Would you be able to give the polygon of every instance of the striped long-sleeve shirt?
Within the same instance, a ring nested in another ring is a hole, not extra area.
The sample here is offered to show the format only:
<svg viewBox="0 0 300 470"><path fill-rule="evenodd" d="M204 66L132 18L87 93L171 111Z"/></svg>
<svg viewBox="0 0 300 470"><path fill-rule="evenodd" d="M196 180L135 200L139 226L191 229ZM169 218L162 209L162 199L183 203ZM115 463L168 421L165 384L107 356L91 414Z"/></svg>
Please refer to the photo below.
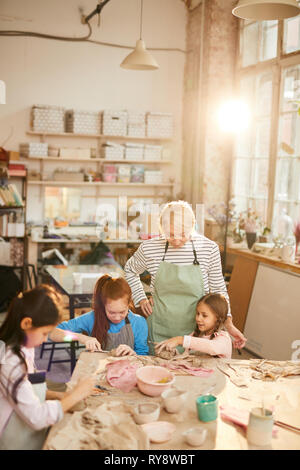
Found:
<svg viewBox="0 0 300 470"><path fill-rule="evenodd" d="M166 240L162 235L158 238L147 240L142 243L134 254L127 262L125 266L125 277L131 288L134 303L137 307L142 299L147 299L139 276L146 270L151 274L151 284L150 289L153 294L155 278L160 263L163 259L165 248ZM204 236L196 233L192 237L195 248L202 272L205 294L209 292L222 294L227 300L229 305L229 299L224 279L222 273L220 254L219 249L217 244ZM194 260L193 247L190 239L182 248L175 248L169 245L165 258L166 262L173 263L179 265L192 265ZM231 316L230 307L227 315Z"/></svg>

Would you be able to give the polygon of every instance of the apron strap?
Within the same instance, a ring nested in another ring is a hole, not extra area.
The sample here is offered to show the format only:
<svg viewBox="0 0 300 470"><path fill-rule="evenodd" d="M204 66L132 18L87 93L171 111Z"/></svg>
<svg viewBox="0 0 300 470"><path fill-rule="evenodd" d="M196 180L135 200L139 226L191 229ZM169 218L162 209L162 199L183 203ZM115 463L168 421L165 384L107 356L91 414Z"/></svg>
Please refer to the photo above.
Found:
<svg viewBox="0 0 300 470"><path fill-rule="evenodd" d="M169 242L167 241L165 245L165 249L164 254L162 261L166 260L165 259L166 254L169 246Z"/></svg>
<svg viewBox="0 0 300 470"><path fill-rule="evenodd" d="M192 239L191 241L193 249L194 259L193 263L194 265L198 265L200 264L197 258L197 255L193 241ZM162 261L166 260L165 259L166 254L169 246L169 242L167 241L165 245L165 249L164 254Z"/></svg>
<svg viewBox="0 0 300 470"><path fill-rule="evenodd" d="M130 320L128 319L128 315L126 315L125 319L125 323L128 324L130 324Z"/></svg>
<svg viewBox="0 0 300 470"><path fill-rule="evenodd" d="M197 258L197 254L194 246L193 240L191 240L192 245L193 249L194 259L193 263L194 265L198 265L200 264Z"/></svg>

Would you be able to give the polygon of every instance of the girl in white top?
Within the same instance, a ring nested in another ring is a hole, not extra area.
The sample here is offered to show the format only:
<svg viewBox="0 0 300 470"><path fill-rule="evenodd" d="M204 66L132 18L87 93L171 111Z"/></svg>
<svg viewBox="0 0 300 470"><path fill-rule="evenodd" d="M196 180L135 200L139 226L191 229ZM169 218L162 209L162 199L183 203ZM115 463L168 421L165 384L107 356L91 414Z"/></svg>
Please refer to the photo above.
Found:
<svg viewBox="0 0 300 470"><path fill-rule="evenodd" d="M216 356L226 358L231 358L232 350L232 343L229 334L222 328L227 317L228 309L228 304L224 296L217 294L207 294L200 299L196 308L196 326L195 330L191 335L179 336L163 341L155 346L157 354L164 349L171 350L178 346L182 346L185 348L201 352L212 356Z"/></svg>
<svg viewBox="0 0 300 470"><path fill-rule="evenodd" d="M64 413L79 401L91 394L94 386L95 378L82 379L71 392L63 393L46 391L46 401L41 401L35 393L34 388L28 378L28 374L34 373L34 348L46 341L48 335L56 326L60 320L61 298L54 288L46 285L41 285L31 290L21 293L12 301L6 318L0 329L0 449L35 449L40 448L41 439L37 432L47 428L62 419Z"/></svg>

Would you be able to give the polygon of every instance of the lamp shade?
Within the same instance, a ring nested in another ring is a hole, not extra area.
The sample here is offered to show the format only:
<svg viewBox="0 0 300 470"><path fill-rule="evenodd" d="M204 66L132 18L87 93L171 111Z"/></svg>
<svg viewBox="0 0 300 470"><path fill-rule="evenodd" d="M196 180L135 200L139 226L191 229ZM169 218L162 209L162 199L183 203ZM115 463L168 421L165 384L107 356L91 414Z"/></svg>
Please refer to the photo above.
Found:
<svg viewBox="0 0 300 470"><path fill-rule="evenodd" d="M6 104L6 89L5 82L1 80L0 81L0 104Z"/></svg>
<svg viewBox="0 0 300 470"><path fill-rule="evenodd" d="M232 11L233 15L243 19L251 19L260 21L263 20L276 20L283 19L296 16L300 13L300 9L296 0L239 0L238 4Z"/></svg>
<svg viewBox="0 0 300 470"><path fill-rule="evenodd" d="M136 43L136 47L133 52L130 53L123 61L120 66L125 69L142 70L151 70L158 69L158 64L152 56L146 49L144 41L140 38Z"/></svg>

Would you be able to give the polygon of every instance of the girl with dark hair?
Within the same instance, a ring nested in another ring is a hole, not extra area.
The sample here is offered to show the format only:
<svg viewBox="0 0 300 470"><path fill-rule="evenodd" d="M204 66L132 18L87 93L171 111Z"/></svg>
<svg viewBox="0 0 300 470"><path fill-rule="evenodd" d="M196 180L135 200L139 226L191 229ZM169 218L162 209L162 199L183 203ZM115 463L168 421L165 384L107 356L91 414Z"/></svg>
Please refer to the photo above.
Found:
<svg viewBox="0 0 300 470"><path fill-rule="evenodd" d="M21 450L41 449L49 427L60 420L65 412L78 402L92 393L95 379L89 378L81 381L69 392L62 394L46 391L44 379L41 374L36 374L34 364L34 348L46 341L48 335L60 320L61 298L54 288L46 285L41 285L31 290L21 293L11 302L6 319L0 328L0 411L0 449L17 449ZM32 383L39 383L40 395L37 394L37 386Z"/></svg>
<svg viewBox="0 0 300 470"><path fill-rule="evenodd" d="M228 303L223 295L211 293L204 296L198 301L196 309L196 326L194 332L186 336L178 336L158 343L155 347L157 354L164 349L171 350L179 346L201 352L212 356L216 356L226 358L231 358L232 350L232 343L228 332L223 329L224 324L227 318L228 310Z"/></svg>
<svg viewBox="0 0 300 470"><path fill-rule="evenodd" d="M112 278L108 275L103 275L98 280L94 288L93 303L93 310L74 319L60 323L56 329L51 333L50 338L53 341L62 341L68 332L74 333L72 338L84 344L86 348L92 351L97 350L104 350L109 351L116 348L116 355L120 356L137 354L140 355L148 355L148 350L147 341L148 331L147 322L142 316L134 314L130 309L132 303L131 296L131 290L125 279L121 277L116 278Z"/></svg>

